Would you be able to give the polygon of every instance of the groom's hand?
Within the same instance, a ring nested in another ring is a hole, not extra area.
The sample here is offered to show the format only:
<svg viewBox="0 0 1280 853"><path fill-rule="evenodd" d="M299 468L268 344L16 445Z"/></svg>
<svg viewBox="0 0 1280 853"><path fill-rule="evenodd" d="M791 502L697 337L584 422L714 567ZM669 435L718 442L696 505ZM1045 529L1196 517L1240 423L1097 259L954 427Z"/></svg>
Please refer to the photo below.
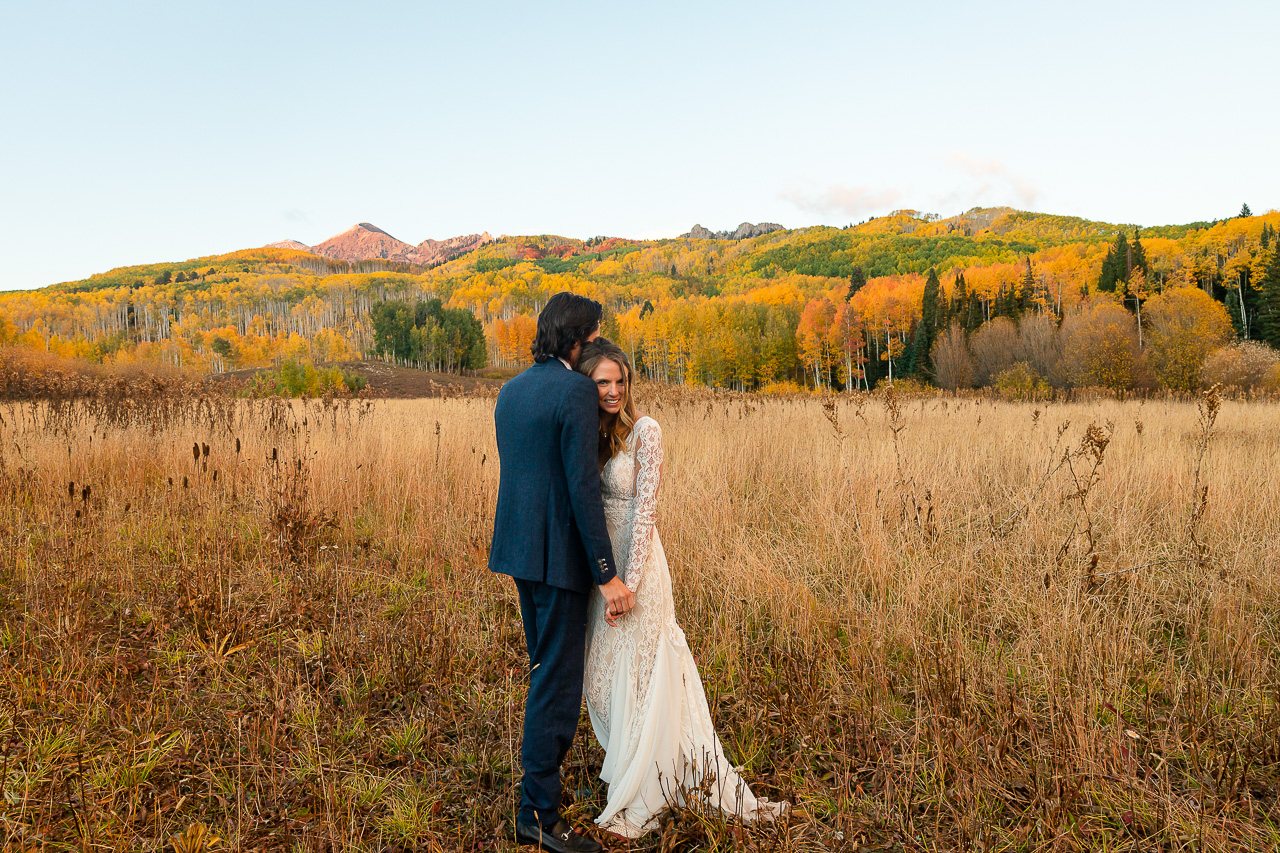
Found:
<svg viewBox="0 0 1280 853"><path fill-rule="evenodd" d="M607 623L613 627L617 627L615 619L631 610L634 606L634 595L620 577L615 577L599 588L605 600L606 606L605 618Z"/></svg>

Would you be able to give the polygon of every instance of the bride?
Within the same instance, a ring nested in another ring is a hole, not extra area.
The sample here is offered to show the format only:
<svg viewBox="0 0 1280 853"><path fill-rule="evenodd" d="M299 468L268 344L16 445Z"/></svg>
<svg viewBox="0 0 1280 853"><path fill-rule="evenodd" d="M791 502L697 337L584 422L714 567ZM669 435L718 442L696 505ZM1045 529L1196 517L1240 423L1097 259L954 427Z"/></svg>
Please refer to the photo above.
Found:
<svg viewBox="0 0 1280 853"><path fill-rule="evenodd" d="M755 797L729 761L714 730L704 690L684 634L675 619L670 574L654 519L663 458L662 431L655 419L637 414L632 400L630 363L622 350L603 338L585 345L576 368L596 381L599 394L601 485L608 528L620 575L635 596L635 608L623 617L607 612L604 598L593 591L589 606L585 694L592 726L606 753L600 776L608 785L607 804L596 822L605 831L626 838L637 838L657 828L659 813L669 804L684 804L690 797L748 821L781 815L786 805Z"/></svg>

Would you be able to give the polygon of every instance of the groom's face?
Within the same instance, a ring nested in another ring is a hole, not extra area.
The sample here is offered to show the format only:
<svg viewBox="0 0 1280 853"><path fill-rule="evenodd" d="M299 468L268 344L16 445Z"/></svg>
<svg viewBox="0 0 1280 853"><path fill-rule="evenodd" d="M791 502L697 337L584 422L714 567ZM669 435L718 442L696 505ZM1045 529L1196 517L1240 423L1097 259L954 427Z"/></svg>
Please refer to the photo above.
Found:
<svg viewBox="0 0 1280 853"><path fill-rule="evenodd" d="M581 351L583 342L579 342L574 345L569 354L569 360L571 367L576 367ZM595 341L601 335L598 326L587 338L585 342Z"/></svg>

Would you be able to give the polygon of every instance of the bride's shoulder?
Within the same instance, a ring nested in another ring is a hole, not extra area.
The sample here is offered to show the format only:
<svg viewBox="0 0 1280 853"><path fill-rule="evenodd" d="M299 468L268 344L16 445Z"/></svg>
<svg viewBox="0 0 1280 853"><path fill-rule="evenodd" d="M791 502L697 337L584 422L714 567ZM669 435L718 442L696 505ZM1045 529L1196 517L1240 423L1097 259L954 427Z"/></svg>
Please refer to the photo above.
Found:
<svg viewBox="0 0 1280 853"><path fill-rule="evenodd" d="M634 423L632 431L638 440L642 439L647 442L661 441L662 430L658 422L649 415L641 413Z"/></svg>

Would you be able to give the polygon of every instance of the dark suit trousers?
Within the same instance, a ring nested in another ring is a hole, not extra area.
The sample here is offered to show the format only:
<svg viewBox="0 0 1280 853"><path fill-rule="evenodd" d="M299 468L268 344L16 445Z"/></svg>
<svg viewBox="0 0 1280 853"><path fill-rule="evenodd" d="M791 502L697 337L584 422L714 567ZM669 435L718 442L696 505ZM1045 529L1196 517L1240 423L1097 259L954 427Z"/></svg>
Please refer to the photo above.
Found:
<svg viewBox="0 0 1280 853"><path fill-rule="evenodd" d="M560 767L572 744L579 718L583 691L588 595L534 581L516 578L516 582L531 668L525 713L521 756L523 775L519 822L550 827L558 820L561 795Z"/></svg>

